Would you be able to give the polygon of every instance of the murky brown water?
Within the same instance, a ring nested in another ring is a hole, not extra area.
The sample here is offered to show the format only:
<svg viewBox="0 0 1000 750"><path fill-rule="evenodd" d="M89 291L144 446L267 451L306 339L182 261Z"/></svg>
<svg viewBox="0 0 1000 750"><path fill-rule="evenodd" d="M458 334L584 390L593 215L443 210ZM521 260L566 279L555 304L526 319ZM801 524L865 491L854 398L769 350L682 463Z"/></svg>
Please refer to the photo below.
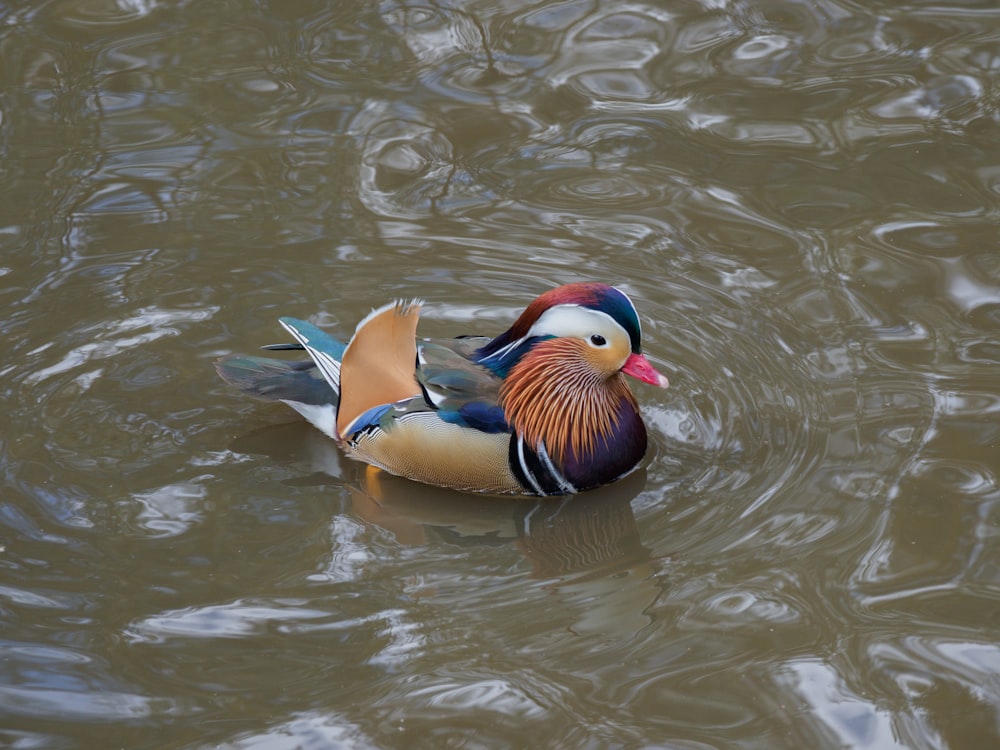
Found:
<svg viewBox="0 0 1000 750"><path fill-rule="evenodd" d="M0 294L4 347L0 418L0 745L18 748L622 747L627 748L984 748L1000 746L1000 230L1000 9L992 2L594 2L169 2L165 0L67 1L0 4ZM214 377L213 358L284 338L275 318L294 314L346 332L373 306L398 296L426 298L423 334L498 333L535 293L583 277L622 285L643 313L648 356L673 380L669 391L639 387L653 443L644 470L611 488L566 502L497 502L386 480L374 505L358 468L286 409L246 401Z"/></svg>

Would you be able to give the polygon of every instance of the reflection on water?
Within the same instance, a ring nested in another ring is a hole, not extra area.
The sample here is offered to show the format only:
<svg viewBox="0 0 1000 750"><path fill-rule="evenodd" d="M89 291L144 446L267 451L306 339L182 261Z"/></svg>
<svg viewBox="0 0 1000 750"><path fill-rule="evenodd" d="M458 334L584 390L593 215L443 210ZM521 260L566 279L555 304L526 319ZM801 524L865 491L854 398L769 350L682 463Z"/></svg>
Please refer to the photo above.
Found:
<svg viewBox="0 0 1000 750"><path fill-rule="evenodd" d="M356 484L347 485L351 514L390 533L398 544L410 546L444 543L471 549L481 546L514 545L531 565L531 576L548 581L553 592L581 591L586 601L584 619L595 622L607 617L606 627L620 629L630 620L622 613L633 613L643 625L649 621L640 614L657 595L648 551L643 547L630 502L647 484L645 472L637 471L610 487L575 498L536 501L472 497L412 483L375 470L365 469ZM331 440L297 422L259 429L236 440L231 448L238 452L261 452L308 464L310 470L293 483L321 484L340 480L347 461ZM343 568L345 539L333 540L337 570L328 569L330 577L351 577ZM623 595L623 579L638 576L639 582ZM644 605L636 607L635 595L648 598ZM367 560L362 549L352 550L360 559Z"/></svg>
<svg viewBox="0 0 1000 750"><path fill-rule="evenodd" d="M369 747L546 745L563 747L980 748L1000 745L997 564L1000 324L996 46L1000 14L988 4L806 2L392 2L168 3L155 0L32 1L0 9L0 148L6 191L0 206L0 301L3 305L0 539L0 745L16 747ZM292 314L341 332L392 296L426 298L423 335L495 334L540 290L583 277L620 284L641 309L648 356L672 378L670 391L640 394L652 444L643 470L609 488L562 503L469 499L366 471L284 410L242 400L213 378L213 359L282 335L274 319Z"/></svg>

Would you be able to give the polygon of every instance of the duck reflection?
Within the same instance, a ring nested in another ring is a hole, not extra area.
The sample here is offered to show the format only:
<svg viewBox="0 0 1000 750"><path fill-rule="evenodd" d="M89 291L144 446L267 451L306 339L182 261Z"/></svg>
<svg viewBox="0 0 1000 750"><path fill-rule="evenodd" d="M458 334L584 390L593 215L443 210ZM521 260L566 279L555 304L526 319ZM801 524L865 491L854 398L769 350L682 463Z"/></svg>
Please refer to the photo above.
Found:
<svg viewBox="0 0 1000 750"><path fill-rule="evenodd" d="M426 544L435 538L459 546L513 544L532 566L530 577L538 580L557 597L569 623L568 630L578 634L589 633L626 640L652 622L646 612L659 596L660 588L655 562L642 544L630 501L645 487L644 473L638 472L613 485L575 497L512 502L507 498L492 499L438 490L374 471L368 471L360 487L351 487L353 510L369 521L391 531L401 544Z"/></svg>
<svg viewBox="0 0 1000 750"><path fill-rule="evenodd" d="M463 494L415 483L346 459L331 441L301 422L267 426L237 438L230 447L234 452L263 454L273 458L307 465L309 473L290 481L297 485L329 484L332 477L347 488L355 515L392 533L401 545L423 545L437 539L461 546L515 543L531 564L536 578L547 578L588 571L601 575L648 560L649 553L642 545L630 503L645 485L645 473L641 469L613 485L578 496L540 499L493 498ZM359 482L346 482L352 473L360 473Z"/></svg>
<svg viewBox="0 0 1000 750"><path fill-rule="evenodd" d="M230 447L236 452L264 454L283 461L305 464L310 473L288 482L303 485L335 484L345 488L353 515L390 532L400 545L417 546L439 542L471 548L486 545L514 545L531 565L530 577L549 587L577 614L572 631L624 635L636 632L650 621L644 613L657 598L660 588L656 562L643 545L630 503L646 486L645 471L639 470L616 483L578 496L540 499L492 498L455 492L416 483L346 459L330 440L302 422L264 427L237 439Z"/></svg>

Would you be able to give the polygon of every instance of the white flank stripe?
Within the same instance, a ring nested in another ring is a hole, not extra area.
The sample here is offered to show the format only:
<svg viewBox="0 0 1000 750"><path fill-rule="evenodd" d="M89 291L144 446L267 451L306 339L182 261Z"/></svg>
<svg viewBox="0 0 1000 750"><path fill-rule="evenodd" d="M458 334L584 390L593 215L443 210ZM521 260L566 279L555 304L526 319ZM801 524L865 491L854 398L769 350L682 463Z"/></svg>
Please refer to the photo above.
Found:
<svg viewBox="0 0 1000 750"><path fill-rule="evenodd" d="M523 472L534 490L538 495L545 496L546 494L541 488L535 477L527 466L524 453L524 441L523 436L519 435L517 444L518 448L518 458Z"/></svg>
<svg viewBox="0 0 1000 750"><path fill-rule="evenodd" d="M544 442L540 442L537 450L537 454L541 459L545 467L552 477L559 485L562 491L569 494L576 494L577 490L555 467L546 449Z"/></svg>

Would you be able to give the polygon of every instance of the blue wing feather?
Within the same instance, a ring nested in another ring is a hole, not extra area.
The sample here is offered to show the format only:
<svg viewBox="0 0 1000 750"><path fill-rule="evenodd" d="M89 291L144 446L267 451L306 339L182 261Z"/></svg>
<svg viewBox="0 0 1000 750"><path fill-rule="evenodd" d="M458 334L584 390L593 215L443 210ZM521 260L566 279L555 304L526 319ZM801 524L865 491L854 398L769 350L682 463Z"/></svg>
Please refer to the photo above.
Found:
<svg viewBox="0 0 1000 750"><path fill-rule="evenodd" d="M374 427L385 427L379 423L384 415L389 411L394 408L395 404L384 404L367 410L357 417L351 425L350 431L352 435L369 428Z"/></svg>
<svg viewBox="0 0 1000 750"><path fill-rule="evenodd" d="M472 401L461 405L454 411L439 410L439 414L444 421L458 425L471 427L480 431L489 433L510 432L511 428L506 419L504 411L499 405L482 402Z"/></svg>
<svg viewBox="0 0 1000 750"><path fill-rule="evenodd" d="M261 398L291 402L313 406L336 406L339 399L339 362L347 346L307 321L286 317L280 321L296 340L294 344L271 345L263 348L270 350L306 349L312 360L294 361L239 355L224 358L216 362L216 368L223 379L248 393Z"/></svg>
<svg viewBox="0 0 1000 750"><path fill-rule="evenodd" d="M505 432L510 430L503 411L498 402L502 380L484 366L472 359L484 339L470 337L461 339L425 341L418 344L418 358L417 377L427 402L436 410L443 421L489 433Z"/></svg>
<svg viewBox="0 0 1000 750"><path fill-rule="evenodd" d="M337 394L320 374L312 361L289 361L259 357L235 355L216 361L216 368L220 376L227 382L257 397L272 400L294 401L311 405L337 405Z"/></svg>
<svg viewBox="0 0 1000 750"><path fill-rule="evenodd" d="M347 345L311 323L295 318L285 316L278 319L280 323L293 334L299 343L305 348L311 348L328 355L340 363Z"/></svg>
<svg viewBox="0 0 1000 750"><path fill-rule="evenodd" d="M278 321L303 347L316 364L323 376L334 390L339 394L340 390L340 365L347 345L334 338L324 331L308 322L289 317L281 317Z"/></svg>

